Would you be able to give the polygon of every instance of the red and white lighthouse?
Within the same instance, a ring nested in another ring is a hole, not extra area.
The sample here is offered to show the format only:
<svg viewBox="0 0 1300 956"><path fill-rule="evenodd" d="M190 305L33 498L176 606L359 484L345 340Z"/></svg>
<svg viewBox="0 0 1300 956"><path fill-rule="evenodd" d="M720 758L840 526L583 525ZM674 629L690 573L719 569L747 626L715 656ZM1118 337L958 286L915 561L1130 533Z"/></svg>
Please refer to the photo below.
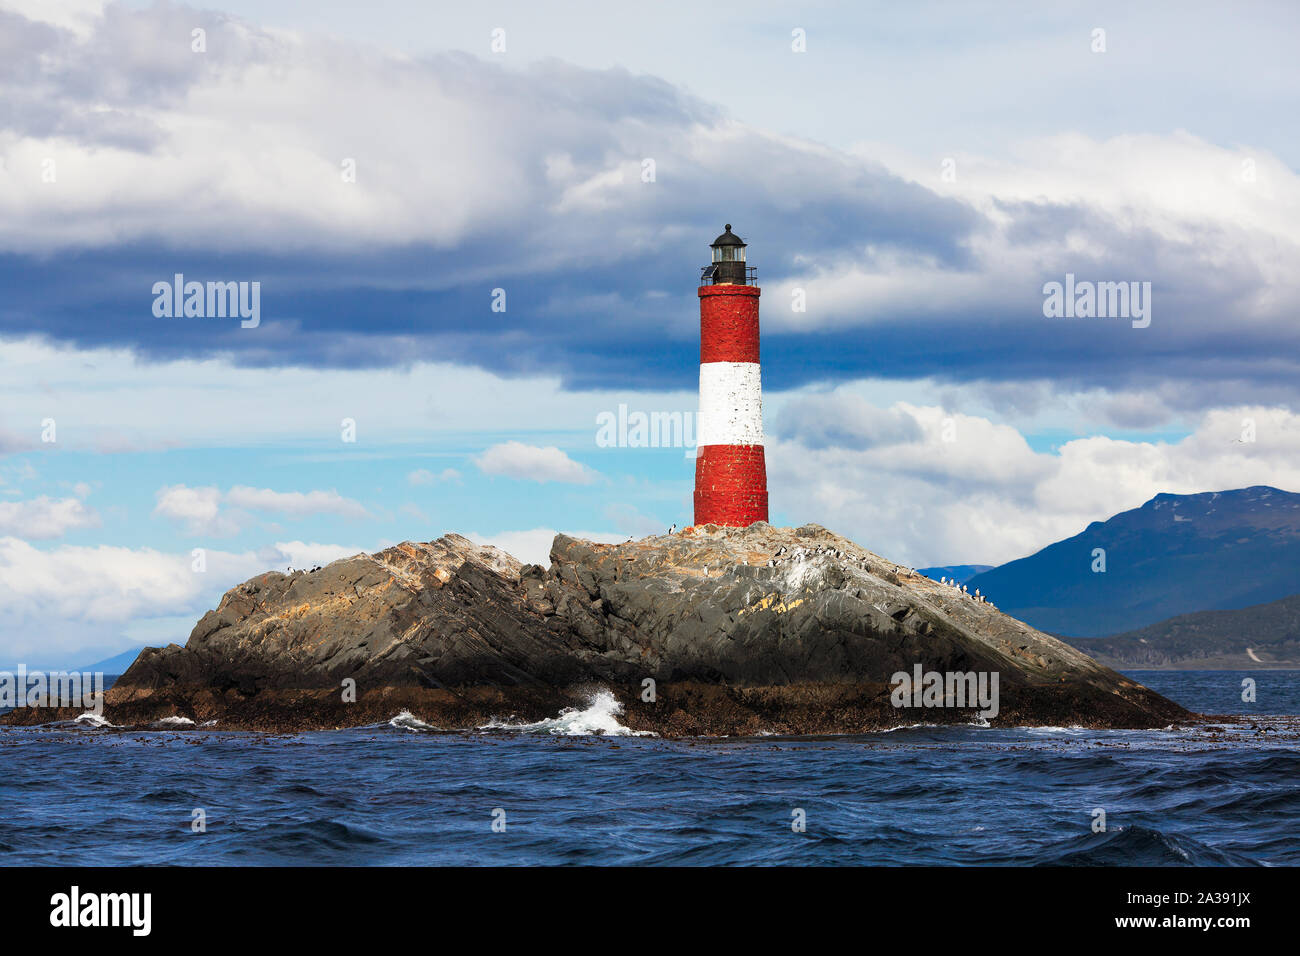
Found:
<svg viewBox="0 0 1300 956"><path fill-rule="evenodd" d="M700 391L693 523L737 527L768 520L768 500L763 439L759 335L759 288L745 259L746 244L727 227L712 244L712 263L704 269L699 290L701 329Z"/></svg>

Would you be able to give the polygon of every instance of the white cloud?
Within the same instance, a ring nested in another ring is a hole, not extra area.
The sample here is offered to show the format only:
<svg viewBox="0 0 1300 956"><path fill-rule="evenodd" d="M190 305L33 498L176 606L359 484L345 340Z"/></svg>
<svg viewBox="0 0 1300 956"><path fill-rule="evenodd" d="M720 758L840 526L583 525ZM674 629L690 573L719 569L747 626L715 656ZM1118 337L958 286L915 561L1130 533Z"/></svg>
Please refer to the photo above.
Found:
<svg viewBox="0 0 1300 956"><path fill-rule="evenodd" d="M530 65L525 74L460 53L413 58L319 36L264 29L217 12L163 4L141 12L120 5L94 24L94 33L48 39L39 33L13 55L40 72L41 82L15 84L15 117L33 117L7 143L0 193L0 248L21 249L107 244L163 236L175 244L280 250L286 241L302 247L353 249L357 243L454 245L484 229L516 225L520 207L549 208L589 183L612 181L624 195L639 187L639 161L647 124L663 130L652 135L661 148L686 156L692 139L709 135L691 124L713 112L662 81L618 71L585 71L554 61ZM565 236L597 255L605 240L577 228ZM57 189L41 182L42 163L57 157ZM207 30L207 53L190 52L190 30ZM565 156L548 178L539 168L542 155ZM356 160L355 182L342 177L344 159ZM559 251L539 248L530 257L545 262ZM609 150L586 151L593 139L611 144ZM433 123L410 123L414 114L437 118ZM629 124L610 119L610 113L637 117ZM488 113L497 119L489 128L480 122Z"/></svg>
<svg viewBox="0 0 1300 956"><path fill-rule="evenodd" d="M0 535L14 535L29 539L46 540L61 537L69 531L84 528L98 527L101 523L98 514L77 498L54 499L47 496L41 496L36 498L11 502L0 502Z"/></svg>
<svg viewBox="0 0 1300 956"><path fill-rule="evenodd" d="M886 249L850 250L833 259L803 260L797 273L765 289L765 296L787 303L796 287L806 291L807 311L773 310L765 314L765 328L798 331L857 328L895 322L900 315L961 325L965 316L995 337L998 325L1013 323L1033 334L1042 323L1042 283L1070 271L1094 280L1154 282L1156 289L1152 319L1185 336L1190 324L1211 332L1222 326L1222 309L1196 309L1200 297L1231 308L1240 333L1283 334L1300 300L1300 176L1267 150L1219 146L1181 130L1167 135L1135 134L1098 139L1072 132L1020 142L1013 158L962 156L955 182L945 182L932 156L910 157L882 144L865 145L856 152L862 162L884 161L888 170L942 196L961 200L979 213L985 224L964 242L973 260L957 269L949 262Z"/></svg>
<svg viewBox="0 0 1300 956"><path fill-rule="evenodd" d="M341 496L337 491L281 492L244 486L235 486L225 493L215 486L193 487L180 484L161 488L156 494L155 514L182 524L189 533L222 536L234 534L243 526L240 513L223 510L223 505L233 508L277 513L291 517L301 517L317 514L330 514L352 518L365 518L369 513L359 502Z"/></svg>
<svg viewBox="0 0 1300 956"><path fill-rule="evenodd" d="M80 39L85 40L92 34L103 14L106 0L58 0L54 2L47 0L3 0L0 4L0 11L7 10L17 13L30 20L69 30Z"/></svg>
<svg viewBox="0 0 1300 956"><path fill-rule="evenodd" d="M408 483L414 486L428 486L441 482L457 482L462 478L461 473L455 469L448 467L437 473L422 468L411 471L407 476Z"/></svg>
<svg viewBox="0 0 1300 956"><path fill-rule="evenodd" d="M238 444L257 441L299 441L305 436L320 436L337 443L339 421L348 416L363 424L365 444L386 440L411 441L414 435L542 429L580 428L595 436L595 414L629 400L628 393L612 390L575 393L564 391L557 375L511 378L447 363L417 362L405 368L373 369L258 368L238 366L221 357L140 363L126 348L64 348L39 339L0 340L5 373L0 379L0 403L8 422L57 417L59 448L98 450L95 437L129 428L129 439L139 446ZM475 397L437 415L413 413L413 397L423 406L446 394ZM654 408L688 408L694 403L692 392L667 392L644 398ZM434 470L432 476L456 481L455 469ZM43 448L38 441L13 446L13 452ZM339 449L354 454L365 452L363 444Z"/></svg>
<svg viewBox="0 0 1300 956"><path fill-rule="evenodd" d="M0 455L15 453L21 451L27 451L37 447L35 440L0 426Z"/></svg>
<svg viewBox="0 0 1300 956"><path fill-rule="evenodd" d="M550 528L536 528L523 531L506 531L489 535L483 535L476 532L467 532L463 535L476 543L495 546L506 552L525 564L531 563L547 567L550 563L550 548L558 531ZM565 533L571 536L600 543L619 543L627 540L629 535L613 532L570 531Z"/></svg>
<svg viewBox="0 0 1300 956"><path fill-rule="evenodd" d="M1300 491L1300 417L1285 409L1260 407L1215 410L1202 416L1194 432L1179 442L1123 441L1099 435L1067 441L1055 453L1033 450L1016 429L976 416L951 413L939 408L898 403L889 410L912 418L918 434L862 447L855 441L831 445L819 434L814 448L791 435L767 448L773 509L841 531L881 555L915 566L961 562L1000 563L1032 553L1052 542L1076 534L1092 522L1138 506L1159 492L1193 493L1265 484ZM1243 420L1255 421L1256 441L1242 443ZM843 401L838 416L847 417L862 410L858 401ZM880 419L882 410L874 408L867 419Z"/></svg>
<svg viewBox="0 0 1300 956"><path fill-rule="evenodd" d="M110 654L130 643L129 634L150 628L150 621L186 619L189 626L174 628L168 640L184 643L194 622L231 586L265 571L310 567L357 553L363 549L297 541L283 542L250 552L205 551L206 571L195 572L192 554L109 546L61 546L45 551L15 537L0 537L0 619L6 623L0 638L0 657L7 661L56 662L80 651L103 650Z"/></svg>
<svg viewBox="0 0 1300 956"><path fill-rule="evenodd" d="M492 446L474 459L480 470L487 474L540 482L555 482L579 484L592 484L596 479L598 474L585 466L570 459L566 453L554 446L539 447L512 440Z"/></svg>
<svg viewBox="0 0 1300 956"><path fill-rule="evenodd" d="M260 557L276 554L286 557L285 566L300 569L326 565L336 560L353 556L367 549L312 542L292 541L275 543L273 552L264 550L257 552Z"/></svg>
<svg viewBox="0 0 1300 956"><path fill-rule="evenodd" d="M331 514L343 517L362 518L369 516L367 510L357 501L343 497L336 491L315 490L307 492L280 492L243 486L234 486L225 494L224 501L231 506L256 510L275 512L295 517L317 514Z"/></svg>
<svg viewBox="0 0 1300 956"><path fill-rule="evenodd" d="M231 534L238 530L238 524L223 517L220 510L221 490L213 486L191 488L182 484L160 488L156 493L155 514L183 524L190 534Z"/></svg>

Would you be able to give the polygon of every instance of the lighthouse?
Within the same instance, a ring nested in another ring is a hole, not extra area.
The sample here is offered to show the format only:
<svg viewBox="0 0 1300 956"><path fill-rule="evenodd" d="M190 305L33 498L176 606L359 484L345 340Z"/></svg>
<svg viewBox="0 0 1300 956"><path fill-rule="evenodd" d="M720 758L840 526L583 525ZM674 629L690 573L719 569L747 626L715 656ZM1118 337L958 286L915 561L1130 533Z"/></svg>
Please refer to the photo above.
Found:
<svg viewBox="0 0 1300 956"><path fill-rule="evenodd" d="M713 261L703 269L698 292L701 324L700 393L693 523L740 527L768 519L768 500L763 439L759 335L759 292L753 267L746 265L745 242L731 231L730 223L711 245Z"/></svg>

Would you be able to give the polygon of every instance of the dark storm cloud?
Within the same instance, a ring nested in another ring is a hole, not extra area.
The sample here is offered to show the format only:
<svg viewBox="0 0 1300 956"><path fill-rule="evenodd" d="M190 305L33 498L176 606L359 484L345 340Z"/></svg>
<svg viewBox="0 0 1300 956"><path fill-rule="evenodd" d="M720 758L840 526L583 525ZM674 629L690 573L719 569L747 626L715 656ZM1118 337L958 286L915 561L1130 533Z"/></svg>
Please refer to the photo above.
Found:
<svg viewBox="0 0 1300 956"><path fill-rule="evenodd" d="M1292 291L1271 295L1249 234L1218 224L1176 238L1136 218L1083 203L994 201L991 217L864 160L745 127L661 80L546 61L519 71L457 53L411 61L321 41L293 43L228 19L167 5L141 13L112 5L89 41L6 14L0 42L1 124L13 136L70 143L92 176L106 146L138 152L139 174L97 194L82 181L73 197L31 179L0 259L0 335L37 335L82 346L125 346L149 360L218 355L255 366L380 367L431 359L472 365L507 374L554 374L570 388L690 388L696 377L698 271L724 221L747 239L765 294L764 374L769 389L871 376L1007 383L1042 379L1134 388L1170 377L1223 380L1256 392L1296 381ZM1150 281L1156 298L1151 328L1133 329L1125 319L1046 319L1041 286L1068 273L1096 281ZM156 318L151 288L179 272L192 281L260 281L261 325L245 330L232 318ZM917 267L920 279L885 305L864 291L822 313L815 292L849 271L889 279L893 263ZM337 186L339 156L359 155L363 176L347 195ZM808 286L812 304L804 322L790 316L789 286ZM193 26L208 29L208 53L195 56L188 43ZM956 296L941 287L951 277L974 278L970 293ZM655 161L655 182L640 181L643 158ZM491 310L495 288L506 290L506 312Z"/></svg>

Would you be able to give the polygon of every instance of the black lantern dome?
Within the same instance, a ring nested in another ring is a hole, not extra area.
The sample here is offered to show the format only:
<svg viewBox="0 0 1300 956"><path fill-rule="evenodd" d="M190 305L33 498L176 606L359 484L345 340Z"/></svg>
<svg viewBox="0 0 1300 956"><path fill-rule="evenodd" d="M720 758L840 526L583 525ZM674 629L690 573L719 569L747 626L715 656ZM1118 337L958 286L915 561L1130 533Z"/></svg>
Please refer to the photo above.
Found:
<svg viewBox="0 0 1300 956"><path fill-rule="evenodd" d="M703 269L703 279L714 284L747 284L749 276L745 263L745 255L746 243L731 231L731 224L727 223L723 234L719 235L711 244L712 252L712 265Z"/></svg>

